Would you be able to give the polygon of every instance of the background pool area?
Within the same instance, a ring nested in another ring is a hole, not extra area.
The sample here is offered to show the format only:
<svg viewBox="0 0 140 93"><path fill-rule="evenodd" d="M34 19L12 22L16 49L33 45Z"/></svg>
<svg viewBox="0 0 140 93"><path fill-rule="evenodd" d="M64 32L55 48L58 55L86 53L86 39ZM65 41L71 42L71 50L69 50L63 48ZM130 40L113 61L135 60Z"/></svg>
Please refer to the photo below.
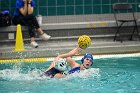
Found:
<svg viewBox="0 0 140 93"><path fill-rule="evenodd" d="M42 20L42 24L40 24L40 28L46 33L52 37L48 40L42 40L38 31L35 35L35 41L39 44L39 48L33 48L30 43L29 31L27 26L17 26L12 24L9 26L4 27L0 27L0 93L140 93L140 0L76 0L35 0L35 4L34 15L38 18L41 14ZM82 50L78 55L72 57L80 63L82 56L86 53L91 53L94 58L94 63L92 67L81 72L68 75L64 78L59 79L47 77L40 77L44 71L48 68L54 58L60 54L68 53L70 51L79 46L78 39L80 35L88 35L91 39L91 45L87 48ZM118 34L116 34L118 27L114 13L113 8L116 3L132 4L134 12L131 17L131 12L127 10L121 11L119 13L120 20L134 20L130 18L135 17L136 21L134 22L137 24L136 29L133 28L134 24L132 22L130 23L123 24ZM0 12L4 10L10 10L10 16L12 16L15 9L15 4L16 0L0 0ZM117 35L116 41L113 39Z"/></svg>
<svg viewBox="0 0 140 93"><path fill-rule="evenodd" d="M0 93L86 93L136 93L140 93L140 79L139 81L140 75L140 57L136 56L138 57L120 57L102 58L96 59L92 68L81 72L78 74L74 74L62 79L58 79L40 78L39 75L49 66L50 62L42 63L6 63L0 64Z"/></svg>

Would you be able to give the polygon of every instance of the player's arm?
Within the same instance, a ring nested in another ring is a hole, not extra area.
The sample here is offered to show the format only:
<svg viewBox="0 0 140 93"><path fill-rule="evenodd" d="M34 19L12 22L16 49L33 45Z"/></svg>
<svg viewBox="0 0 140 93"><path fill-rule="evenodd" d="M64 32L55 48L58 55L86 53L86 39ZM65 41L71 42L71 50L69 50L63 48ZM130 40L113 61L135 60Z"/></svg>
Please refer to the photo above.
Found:
<svg viewBox="0 0 140 93"><path fill-rule="evenodd" d="M58 55L57 57L60 58L64 58L71 57L75 55L77 55L83 50L79 47L76 47L76 48L67 53Z"/></svg>
<svg viewBox="0 0 140 93"><path fill-rule="evenodd" d="M67 77L62 74L58 73L53 77L58 78L64 78Z"/></svg>
<svg viewBox="0 0 140 93"><path fill-rule="evenodd" d="M46 71L50 70L51 68L55 67L55 64L56 60L54 60Z"/></svg>
<svg viewBox="0 0 140 93"><path fill-rule="evenodd" d="M66 59L70 67L73 68L79 66L80 66L80 64L76 62L73 58L69 57L66 58Z"/></svg>

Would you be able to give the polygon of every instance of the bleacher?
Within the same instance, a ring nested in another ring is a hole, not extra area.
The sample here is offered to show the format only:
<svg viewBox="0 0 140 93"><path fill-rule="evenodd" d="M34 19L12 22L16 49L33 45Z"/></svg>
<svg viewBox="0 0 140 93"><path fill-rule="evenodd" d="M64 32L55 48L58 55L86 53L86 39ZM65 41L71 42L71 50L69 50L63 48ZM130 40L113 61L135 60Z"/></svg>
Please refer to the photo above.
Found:
<svg viewBox="0 0 140 93"><path fill-rule="evenodd" d="M128 41L122 42L124 43L117 41L119 42L114 42L113 40L114 34L115 36L116 24L113 15L107 14L103 14L105 15L93 15L73 16L57 16L43 17L43 23L41 26L42 29L47 33L53 37L48 41L42 41L37 34L36 39L40 46L38 49L31 48L29 45L30 38L29 37L28 32L26 27L22 26L23 40L24 40L25 48L29 51L37 53L39 55L30 55L33 56L54 56L58 54L56 53L62 53L71 49L76 46L77 42L77 39L79 35L86 34L90 36L92 38L93 42L91 46L86 50L94 54L98 54L117 53L132 52L136 52L140 51L140 47L139 49L140 44L138 40L136 39L132 42ZM12 55L11 57L12 52L9 56L9 52L14 49L15 41L16 26L10 25L12 26L4 27L0 27L0 44L1 42L0 50L1 58L10 57L11 59ZM127 33L129 33L131 28L132 24L127 24L126 27ZM140 25L140 19L138 22L138 25ZM137 16L138 17L139 17L138 13ZM38 52L39 50L40 52L40 53ZM47 54L46 52L47 50Z"/></svg>

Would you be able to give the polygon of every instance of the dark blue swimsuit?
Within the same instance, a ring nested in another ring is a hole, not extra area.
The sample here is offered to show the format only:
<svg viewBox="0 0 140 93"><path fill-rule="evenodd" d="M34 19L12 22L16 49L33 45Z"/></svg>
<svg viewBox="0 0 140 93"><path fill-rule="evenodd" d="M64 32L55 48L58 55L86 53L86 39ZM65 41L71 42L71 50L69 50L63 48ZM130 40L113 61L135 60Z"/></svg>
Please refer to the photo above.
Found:
<svg viewBox="0 0 140 93"><path fill-rule="evenodd" d="M61 73L63 72L59 70L53 67L54 68L52 68L49 70L45 72L44 73L45 76L50 76L52 79L57 73Z"/></svg>
<svg viewBox="0 0 140 93"><path fill-rule="evenodd" d="M75 72L80 72L80 67L76 67L72 69L67 73L70 74L71 74Z"/></svg>
<svg viewBox="0 0 140 93"><path fill-rule="evenodd" d="M44 73L45 76L48 76L52 78L58 73L62 73L63 72L59 70L53 67L54 68L52 68L49 70L45 72ZM67 73L70 74L77 72L80 72L80 67L76 67L72 69Z"/></svg>

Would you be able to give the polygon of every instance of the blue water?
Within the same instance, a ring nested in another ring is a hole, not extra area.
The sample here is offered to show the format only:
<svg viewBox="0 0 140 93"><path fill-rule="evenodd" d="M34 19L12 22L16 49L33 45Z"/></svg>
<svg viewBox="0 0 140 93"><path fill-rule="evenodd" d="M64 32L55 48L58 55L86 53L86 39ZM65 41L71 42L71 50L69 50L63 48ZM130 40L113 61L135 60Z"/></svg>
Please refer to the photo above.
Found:
<svg viewBox="0 0 140 93"><path fill-rule="evenodd" d="M81 72L78 75L77 73L66 77L67 78L59 79L40 78L39 75L49 66L50 62L42 63L16 63L0 64L0 93L140 93L140 57L126 57L122 58L108 58L96 59L92 68Z"/></svg>

